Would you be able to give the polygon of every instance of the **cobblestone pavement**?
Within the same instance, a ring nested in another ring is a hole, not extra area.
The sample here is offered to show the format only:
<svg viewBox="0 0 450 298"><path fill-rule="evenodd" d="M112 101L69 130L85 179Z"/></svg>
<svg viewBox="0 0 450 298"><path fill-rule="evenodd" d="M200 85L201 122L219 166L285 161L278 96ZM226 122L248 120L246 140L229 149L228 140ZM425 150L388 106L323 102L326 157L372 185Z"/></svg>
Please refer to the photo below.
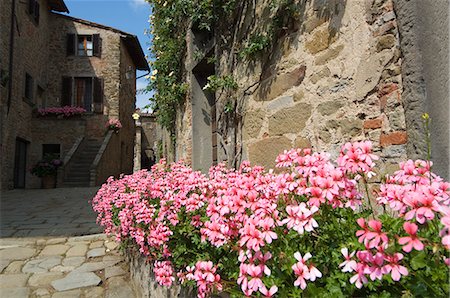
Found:
<svg viewBox="0 0 450 298"><path fill-rule="evenodd" d="M0 196L0 237L24 237L47 236L76 236L100 233L102 232L101 228L96 225L96 216L89 203L98 189L98 187L89 188L68 188L15 190L2 192Z"/></svg>
<svg viewBox="0 0 450 298"><path fill-rule="evenodd" d="M128 265L118 250L117 243L102 234L75 237L66 237L52 238L48 237L32 238L6 238L0 239L0 297L38 297L59 298L82 297L90 298L97 297L104 297L131 298L136 297L130 285Z"/></svg>

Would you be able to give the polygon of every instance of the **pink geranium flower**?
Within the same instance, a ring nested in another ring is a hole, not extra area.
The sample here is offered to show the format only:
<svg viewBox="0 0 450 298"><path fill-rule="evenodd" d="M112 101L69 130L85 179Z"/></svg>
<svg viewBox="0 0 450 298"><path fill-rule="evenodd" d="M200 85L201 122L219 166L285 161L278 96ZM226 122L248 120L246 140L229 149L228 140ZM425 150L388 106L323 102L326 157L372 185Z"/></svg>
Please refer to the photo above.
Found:
<svg viewBox="0 0 450 298"><path fill-rule="evenodd" d="M355 254L355 252L352 252L349 256L348 251L348 249L347 248L343 248L342 247L341 252L346 260L338 266L341 268L342 266L342 272L353 272L355 269L356 271L356 261L351 259Z"/></svg>
<svg viewBox="0 0 450 298"><path fill-rule="evenodd" d="M401 245L403 245L402 250L409 253L413 248L419 251L423 250L424 246L423 244L417 236L416 232L417 234L418 227L415 223L405 222L403 225L404 230L410 235L408 236L399 238L398 243Z"/></svg>

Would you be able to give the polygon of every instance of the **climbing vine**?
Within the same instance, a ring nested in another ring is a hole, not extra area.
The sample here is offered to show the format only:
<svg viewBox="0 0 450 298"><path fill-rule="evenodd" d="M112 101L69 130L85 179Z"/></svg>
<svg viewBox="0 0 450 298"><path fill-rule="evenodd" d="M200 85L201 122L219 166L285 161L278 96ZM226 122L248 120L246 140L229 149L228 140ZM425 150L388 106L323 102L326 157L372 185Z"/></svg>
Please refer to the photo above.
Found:
<svg viewBox="0 0 450 298"><path fill-rule="evenodd" d="M254 60L258 58L268 59L277 43L278 38L286 33L292 26L298 18L298 8L302 1L296 0L269 0L265 2L270 10L270 23L266 26L257 25L252 21L248 28L240 28L245 15L255 8L253 2L249 0L148 0L152 9L149 34L152 39L150 63L153 72L149 77L150 81L147 90L154 92L151 104L158 117L159 124L169 130L174 138L176 113L180 106L184 103L188 90L184 65L186 50L186 34L190 23L195 30L215 36L218 47L229 52L231 58L227 63L226 72L208 77L208 84L205 89L213 92L220 90L224 91L216 99L223 102L224 119L219 113L218 120L226 120L221 133L226 135L228 126L239 126L239 110L243 105L236 96L237 84L230 72L241 60ZM198 50L193 53L193 58L196 62L204 56L203 52ZM208 63L217 63L218 56L213 55L208 58Z"/></svg>
<svg viewBox="0 0 450 298"><path fill-rule="evenodd" d="M186 95L187 89L187 85L184 81L183 64L186 47L185 38L189 17L199 30L204 30L211 31L219 16L230 13L234 8L235 0L169 0L165 1L151 0L149 2L152 8L152 14L150 18L150 29L149 34L152 39L151 54L151 61L152 75L149 76L150 82L147 88L148 91L154 91L152 102L153 109L157 112L159 123L173 133L175 124L176 112L177 107L182 103Z"/></svg>

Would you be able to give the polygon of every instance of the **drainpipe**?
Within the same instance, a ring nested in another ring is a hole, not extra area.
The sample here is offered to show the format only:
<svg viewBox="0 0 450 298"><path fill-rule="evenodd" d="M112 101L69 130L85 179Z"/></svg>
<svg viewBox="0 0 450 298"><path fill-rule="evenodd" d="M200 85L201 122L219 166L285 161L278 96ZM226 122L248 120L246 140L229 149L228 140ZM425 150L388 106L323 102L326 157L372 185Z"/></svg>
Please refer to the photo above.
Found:
<svg viewBox="0 0 450 298"><path fill-rule="evenodd" d="M12 94L13 68L14 46L14 35L15 31L14 28L15 12L16 0L12 0L11 16L10 39L9 60L9 73L8 90L7 111L7 115L9 114L12 98Z"/></svg>

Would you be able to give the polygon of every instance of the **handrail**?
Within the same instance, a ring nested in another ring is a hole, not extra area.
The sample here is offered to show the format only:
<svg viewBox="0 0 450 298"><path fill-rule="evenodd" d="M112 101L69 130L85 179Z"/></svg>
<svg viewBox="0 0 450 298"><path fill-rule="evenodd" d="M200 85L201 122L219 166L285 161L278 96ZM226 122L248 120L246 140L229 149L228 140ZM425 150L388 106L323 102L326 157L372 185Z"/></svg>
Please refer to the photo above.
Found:
<svg viewBox="0 0 450 298"><path fill-rule="evenodd" d="M66 169L73 156L78 149L82 142L84 138L84 136L80 136L82 137L77 138L71 148L67 153L64 158L63 162L62 167L58 168L57 173L57 186L61 186L65 178L66 174Z"/></svg>
<svg viewBox="0 0 450 298"><path fill-rule="evenodd" d="M109 130L106 135L98 152L90 168L90 186L95 186L96 184L97 172L97 168L109 143L111 139L114 132L111 130Z"/></svg>
<svg viewBox="0 0 450 298"><path fill-rule="evenodd" d="M80 137L75 141L75 142L72 147L68 152L65 157L63 161L63 166L67 165L70 161L76 151L80 145L84 138L84 136Z"/></svg>

